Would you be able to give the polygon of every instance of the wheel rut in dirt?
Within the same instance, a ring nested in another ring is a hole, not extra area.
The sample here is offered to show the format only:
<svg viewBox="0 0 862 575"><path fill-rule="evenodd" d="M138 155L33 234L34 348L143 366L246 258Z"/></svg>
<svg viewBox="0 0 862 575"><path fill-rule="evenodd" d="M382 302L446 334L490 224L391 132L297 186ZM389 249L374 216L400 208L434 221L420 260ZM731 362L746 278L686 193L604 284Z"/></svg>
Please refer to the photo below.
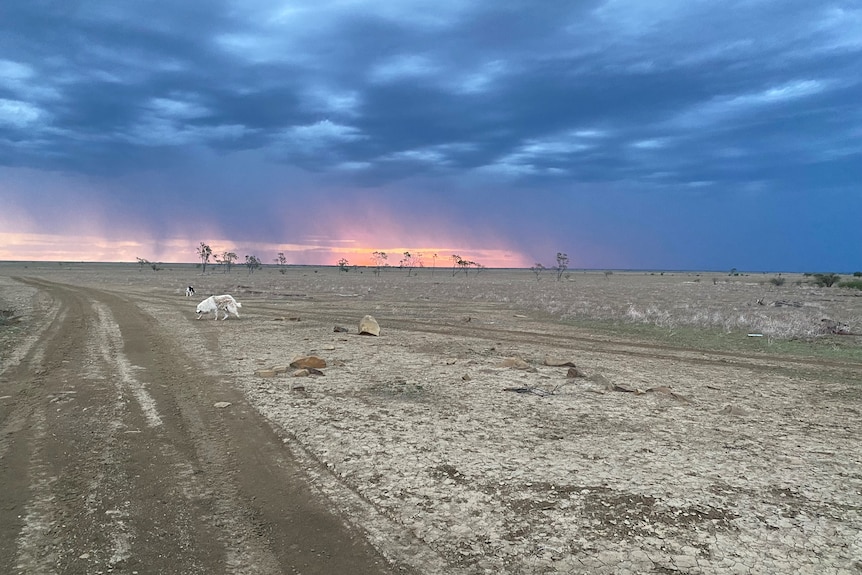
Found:
<svg viewBox="0 0 862 575"><path fill-rule="evenodd" d="M266 421L248 405L241 393L220 379L207 376L170 336L159 331L157 322L120 295L37 280L25 280L54 299L53 312L43 319L49 324L20 362L1 371L0 382L8 399L0 404L0 561L0 573L92 573L97 571L155 573L397 573L405 570L389 565L356 529L346 524L307 483L307 477ZM213 405L220 401L231 404L222 410Z"/></svg>

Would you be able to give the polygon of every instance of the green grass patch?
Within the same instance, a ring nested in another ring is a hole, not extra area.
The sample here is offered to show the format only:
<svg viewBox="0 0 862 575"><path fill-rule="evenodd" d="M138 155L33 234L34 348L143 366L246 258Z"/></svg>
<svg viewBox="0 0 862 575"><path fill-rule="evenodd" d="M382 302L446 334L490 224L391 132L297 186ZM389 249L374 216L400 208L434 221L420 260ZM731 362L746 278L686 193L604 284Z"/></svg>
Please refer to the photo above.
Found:
<svg viewBox="0 0 862 575"><path fill-rule="evenodd" d="M838 285L839 287L844 288L854 289L862 291L862 279L856 279L852 280L841 281Z"/></svg>
<svg viewBox="0 0 862 575"><path fill-rule="evenodd" d="M766 337L748 337L747 332L726 332L719 330L685 326L670 328L661 327L646 323L635 323L578 319L565 321L574 327L587 331L592 335L607 337L611 339L630 340L637 342L698 350L745 354L760 353L775 355L785 355L789 357L862 362L862 343L858 336L825 335L809 339L795 339L785 340Z"/></svg>

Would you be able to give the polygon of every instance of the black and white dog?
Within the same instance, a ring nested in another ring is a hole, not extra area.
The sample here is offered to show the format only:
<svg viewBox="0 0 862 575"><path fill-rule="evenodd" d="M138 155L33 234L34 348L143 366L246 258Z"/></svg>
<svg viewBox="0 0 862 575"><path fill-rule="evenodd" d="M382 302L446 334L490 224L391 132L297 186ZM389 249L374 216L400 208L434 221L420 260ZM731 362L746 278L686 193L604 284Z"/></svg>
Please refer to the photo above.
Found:
<svg viewBox="0 0 862 575"><path fill-rule="evenodd" d="M194 290L193 286L189 285L186 289L186 296L189 297L195 294L195 290Z"/></svg>

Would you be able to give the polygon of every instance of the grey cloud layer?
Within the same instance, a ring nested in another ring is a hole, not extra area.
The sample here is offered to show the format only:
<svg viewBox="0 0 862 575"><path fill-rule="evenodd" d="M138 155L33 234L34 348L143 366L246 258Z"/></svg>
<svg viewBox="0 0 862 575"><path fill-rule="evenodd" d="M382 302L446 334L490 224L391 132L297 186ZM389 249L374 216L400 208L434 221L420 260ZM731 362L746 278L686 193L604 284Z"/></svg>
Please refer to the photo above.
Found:
<svg viewBox="0 0 862 575"><path fill-rule="evenodd" d="M472 2L428 0L281 2L258 0L45 3L13 0L0 6L0 165L119 178L148 170L182 171L199 156L253 156L256 170L264 163L326 177L325 185L394 186L408 179L427 192L508 189L539 193L553 206L562 194L628 191L661 199L726 194L733 196L857 190L862 177L862 82L857 71L862 55L862 7L857 1L747 0L696 2L688 0L594 0L574 2ZM193 168L183 194L199 197L219 188L204 176L196 187ZM273 184L248 188L249 198L265 206ZM529 206L529 198L517 196L518 205Z"/></svg>
<svg viewBox="0 0 862 575"><path fill-rule="evenodd" d="M562 178L587 181L664 177L683 183L724 180L755 147L769 154L793 153L805 162L837 162L858 152L860 83L853 71L862 51L862 9L854 2L644 2L610 0L551 7L525 3L490 3L481 8L463 8L464 3L400 2L323 2L306 9L272 2L240 3L183 2L134 4L94 2L50 9L39 3L15 2L5 10L0 48L0 148L7 164L100 170L126 166L125 158L158 163L170 148L200 146L221 150L261 150L274 160L316 170L342 169L382 180L412 173L470 170L506 178ZM705 161L715 166L705 178L700 172ZM820 145L806 147L794 133Z"/></svg>

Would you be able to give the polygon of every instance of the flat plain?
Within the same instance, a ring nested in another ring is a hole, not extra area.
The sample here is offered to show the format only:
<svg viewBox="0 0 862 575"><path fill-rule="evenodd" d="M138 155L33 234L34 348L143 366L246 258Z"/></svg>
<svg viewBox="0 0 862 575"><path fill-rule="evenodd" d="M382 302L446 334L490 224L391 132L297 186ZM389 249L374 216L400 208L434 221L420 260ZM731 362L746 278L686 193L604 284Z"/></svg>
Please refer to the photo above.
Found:
<svg viewBox="0 0 862 575"><path fill-rule="evenodd" d="M143 545L147 534L162 529L159 516L138 517L148 498L121 456L111 461L128 482L112 488L109 479L81 481L57 491L74 466L47 465L37 449L52 434L51 423L85 417L84 390L120 398L103 433L79 457L111 459L110 440L133 450L163 445L170 415L192 437L183 448L183 473L176 455L151 463L173 469L177 500L204 507L198 522L171 521L197 531L158 571L192 573L342 572L320 545L332 528L318 521L318 539L284 544L275 509L290 509L299 497L316 500L347 529L345 537L384 572L443 573L861 573L862 560L862 336L862 292L815 286L803 275L783 274L784 285L773 285L774 274L567 271L562 277L523 270L487 270L453 275L452 269L386 270L268 266L255 272L165 264L159 272L132 264L0 263L0 309L8 312L0 330L0 470L5 478L27 476L4 504L9 519L0 546L11 558L6 572L97 572L147 572L159 547ZM83 517L103 504L115 523L111 534L80 534L81 544L52 530L66 497L83 499ZM71 354L52 364L51 333L76 304L84 307L76 339L106 338L93 355ZM260 419L273 434L257 459L216 455L228 439L253 452L256 442L225 438ZM195 319L195 304L211 294L229 293L242 303L239 319ZM281 492L266 481L283 460L292 461L294 477L309 493ZM318 373L300 372L289 364L306 355L325 360ZM381 325L378 337L358 335L357 324L368 313ZM98 494L112 489L139 503L123 507ZM41 396L32 390L56 370L55 390ZM95 367L106 356L122 358L98 374ZM194 551L210 540L221 541L210 554ZM132 340L133 329L146 331L146 338ZM194 285L196 297L185 297L186 285Z"/></svg>

